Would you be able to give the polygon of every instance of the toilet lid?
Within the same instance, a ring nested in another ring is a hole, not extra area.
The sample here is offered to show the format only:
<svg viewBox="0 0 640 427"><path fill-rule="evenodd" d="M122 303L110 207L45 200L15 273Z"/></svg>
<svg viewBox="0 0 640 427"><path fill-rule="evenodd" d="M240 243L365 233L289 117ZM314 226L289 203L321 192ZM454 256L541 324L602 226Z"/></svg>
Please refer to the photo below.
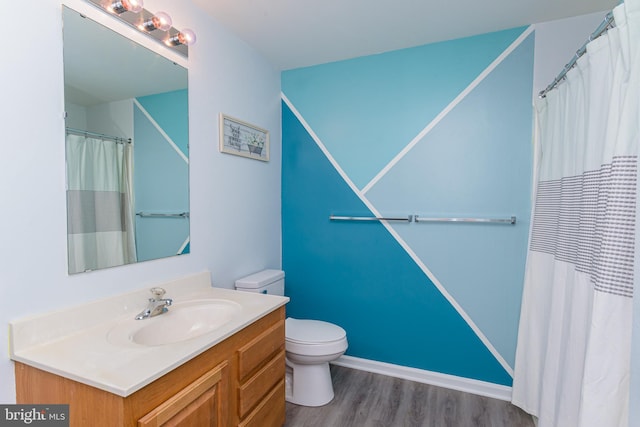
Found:
<svg viewBox="0 0 640 427"><path fill-rule="evenodd" d="M286 340L291 342L306 343L326 343L341 340L346 337L346 333L344 329L334 324L327 322L315 320L306 320L301 319L287 318L285 322L285 330Z"/></svg>

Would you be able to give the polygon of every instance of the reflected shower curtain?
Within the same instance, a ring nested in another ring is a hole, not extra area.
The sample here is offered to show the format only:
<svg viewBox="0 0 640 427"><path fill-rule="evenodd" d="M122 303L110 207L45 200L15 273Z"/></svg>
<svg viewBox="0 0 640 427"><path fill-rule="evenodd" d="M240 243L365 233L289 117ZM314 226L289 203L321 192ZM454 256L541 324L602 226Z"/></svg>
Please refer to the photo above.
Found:
<svg viewBox="0 0 640 427"><path fill-rule="evenodd" d="M69 256L69 274L136 262L132 177L132 149L131 144L99 139L83 136L68 134L66 141L67 171L68 248Z"/></svg>
<svg viewBox="0 0 640 427"><path fill-rule="evenodd" d="M539 158L536 194L527 263L513 385L513 403L539 418L539 427L626 427L628 415L635 233L637 165L640 113L640 0L627 0L613 10L616 27L588 45L587 52L567 75L567 79L536 104L536 136Z"/></svg>

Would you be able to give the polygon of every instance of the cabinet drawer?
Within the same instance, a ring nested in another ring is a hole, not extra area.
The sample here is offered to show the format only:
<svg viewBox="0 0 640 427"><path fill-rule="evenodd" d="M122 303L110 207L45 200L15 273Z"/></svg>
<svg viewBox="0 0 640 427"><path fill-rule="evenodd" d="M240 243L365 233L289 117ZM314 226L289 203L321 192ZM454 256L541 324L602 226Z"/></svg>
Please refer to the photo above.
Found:
<svg viewBox="0 0 640 427"><path fill-rule="evenodd" d="M198 425L215 427L223 425L226 418L221 410L222 406L222 397L220 388L227 366L226 362L212 369L166 401L138 420L137 427L154 427L169 426L173 427Z"/></svg>
<svg viewBox="0 0 640 427"><path fill-rule="evenodd" d="M249 416L237 426L240 427L279 427L283 425L285 420L285 384L283 378L280 381Z"/></svg>
<svg viewBox="0 0 640 427"><path fill-rule="evenodd" d="M285 375L285 353L282 349L271 361L239 387L238 392L238 407L239 417L242 418L274 387Z"/></svg>
<svg viewBox="0 0 640 427"><path fill-rule="evenodd" d="M280 320L238 350L238 380L243 383L248 376L263 365L265 361L269 360L276 351L284 349L285 335L285 324L283 320Z"/></svg>

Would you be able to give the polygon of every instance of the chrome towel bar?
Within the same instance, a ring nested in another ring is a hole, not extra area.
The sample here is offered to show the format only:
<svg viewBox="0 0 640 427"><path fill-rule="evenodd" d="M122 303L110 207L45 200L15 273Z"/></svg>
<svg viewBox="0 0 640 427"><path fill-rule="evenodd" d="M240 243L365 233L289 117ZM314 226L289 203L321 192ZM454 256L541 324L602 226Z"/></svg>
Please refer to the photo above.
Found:
<svg viewBox="0 0 640 427"><path fill-rule="evenodd" d="M417 214L414 218L414 222L454 222L477 223L489 223L512 224L516 224L516 217L512 216L509 218L435 218L419 217Z"/></svg>
<svg viewBox="0 0 640 427"><path fill-rule="evenodd" d="M348 216L344 216L330 215L329 219L333 221L391 221L414 222L450 222L473 223L486 223L507 224L512 225L516 224L516 217L512 216L509 218L471 218L449 217L432 218L430 217L421 217L417 215L409 215L406 217L370 217Z"/></svg>
<svg viewBox="0 0 640 427"><path fill-rule="evenodd" d="M328 218L331 220L338 221L397 221L410 222L413 220L413 216L409 215L408 217L365 217L343 216L338 216L332 215Z"/></svg>
<svg viewBox="0 0 640 427"><path fill-rule="evenodd" d="M143 218L189 218L189 212L175 213L157 213L141 212L137 212L136 215Z"/></svg>

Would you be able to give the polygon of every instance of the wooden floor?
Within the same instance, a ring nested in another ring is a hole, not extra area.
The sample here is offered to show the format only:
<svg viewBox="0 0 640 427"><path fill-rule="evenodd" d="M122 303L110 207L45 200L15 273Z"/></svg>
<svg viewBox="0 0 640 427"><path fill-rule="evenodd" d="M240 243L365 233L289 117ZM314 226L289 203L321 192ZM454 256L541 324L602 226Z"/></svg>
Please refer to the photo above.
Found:
<svg viewBox="0 0 640 427"><path fill-rule="evenodd" d="M287 403L285 427L416 427L420 426L439 427L534 427L533 420L530 416L508 402L400 379L342 367L331 365L335 396L334 400L327 405L314 408L295 405Z"/></svg>

